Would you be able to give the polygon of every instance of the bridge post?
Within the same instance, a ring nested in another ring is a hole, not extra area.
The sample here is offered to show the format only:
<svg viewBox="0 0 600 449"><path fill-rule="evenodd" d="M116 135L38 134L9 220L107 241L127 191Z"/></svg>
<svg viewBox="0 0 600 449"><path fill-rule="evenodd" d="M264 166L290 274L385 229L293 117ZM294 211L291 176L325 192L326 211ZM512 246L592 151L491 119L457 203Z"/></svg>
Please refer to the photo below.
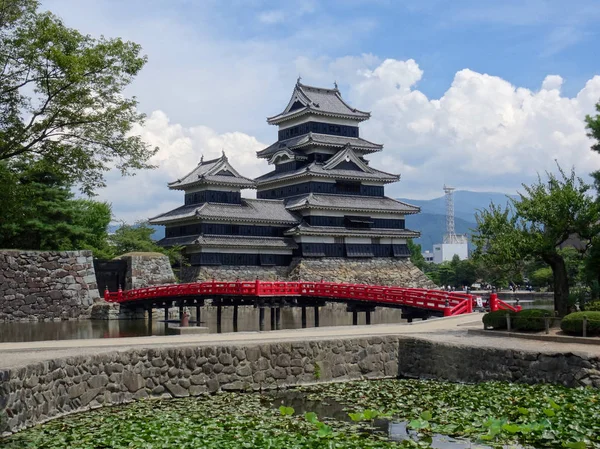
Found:
<svg viewBox="0 0 600 449"><path fill-rule="evenodd" d="M152 320L153 322L152 309L152 305L149 305L151 306L147 309L148 317L148 325L149 335L152 335L153 325Z"/></svg>
<svg viewBox="0 0 600 449"><path fill-rule="evenodd" d="M233 330L234 332L238 332L238 305L234 305L233 312Z"/></svg>
<svg viewBox="0 0 600 449"><path fill-rule="evenodd" d="M275 309L276 313L276 330L280 330L281 328L281 307L278 307Z"/></svg>
<svg viewBox="0 0 600 449"><path fill-rule="evenodd" d="M314 319L315 327L319 327L319 306L315 306L314 309Z"/></svg>
<svg viewBox="0 0 600 449"><path fill-rule="evenodd" d="M275 330L276 329L275 318L275 309L276 308L272 307L270 309L270 328L271 330Z"/></svg>
<svg viewBox="0 0 600 449"><path fill-rule="evenodd" d="M301 316L302 328L306 328L307 326L307 321L306 308L307 307L303 306L301 308Z"/></svg>
<svg viewBox="0 0 600 449"><path fill-rule="evenodd" d="M180 303L179 306L179 319L180 323L183 318L184 313L184 309L182 303Z"/></svg>
<svg viewBox="0 0 600 449"><path fill-rule="evenodd" d="M164 317L165 323L168 322L169 316L169 307L170 306L166 305L164 307Z"/></svg>
<svg viewBox="0 0 600 449"><path fill-rule="evenodd" d="M200 305L196 305L196 326L200 326L201 318L201 314Z"/></svg>
<svg viewBox="0 0 600 449"><path fill-rule="evenodd" d="M264 331L265 323L265 308L261 306L259 306L259 331Z"/></svg>
<svg viewBox="0 0 600 449"><path fill-rule="evenodd" d="M365 312L366 320L366 324L369 325L371 324L371 312L370 310L366 310Z"/></svg>
<svg viewBox="0 0 600 449"><path fill-rule="evenodd" d="M221 333L222 331L222 307L220 303L217 307L217 333Z"/></svg>
<svg viewBox="0 0 600 449"><path fill-rule="evenodd" d="M353 320L352 324L355 325L359 324L358 323L358 313L356 309L355 308L352 312L353 316Z"/></svg>

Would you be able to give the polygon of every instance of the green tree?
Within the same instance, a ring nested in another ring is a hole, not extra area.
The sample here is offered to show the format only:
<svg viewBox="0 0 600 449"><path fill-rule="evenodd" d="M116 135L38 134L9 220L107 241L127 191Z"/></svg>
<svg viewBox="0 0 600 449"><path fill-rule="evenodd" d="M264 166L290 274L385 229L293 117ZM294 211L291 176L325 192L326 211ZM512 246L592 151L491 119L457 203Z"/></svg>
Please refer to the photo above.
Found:
<svg viewBox="0 0 600 449"><path fill-rule="evenodd" d="M546 287L551 287L553 280L553 273L550 267L543 267L539 268L530 274L529 278L531 283L535 287L539 288Z"/></svg>
<svg viewBox="0 0 600 449"><path fill-rule="evenodd" d="M115 166L125 175L136 169L150 168L149 159L157 150L149 148L138 135L131 134L132 126L143 123L144 115L136 111L137 100L124 95L124 90L146 63L146 57L140 55L140 45L119 39L93 38L65 26L59 18L49 12L40 12L37 0L0 0L0 129L0 161L20 161L29 163L41 160L52 166L54 173L68 181L79 184L84 192L91 193L96 187L104 185L104 172Z"/></svg>
<svg viewBox="0 0 600 449"><path fill-rule="evenodd" d="M183 247L177 246L167 248L160 246L151 238L155 230L149 226L147 222L139 222L133 225L129 225L124 223L110 237L110 241L114 255L116 256L132 252L155 252L164 254L168 256L172 264L185 265L181 252Z"/></svg>
<svg viewBox="0 0 600 449"><path fill-rule="evenodd" d="M422 248L420 244L414 243L412 239L407 239L407 243L410 253L410 259L412 263L420 269L423 270L426 262L422 254Z"/></svg>
<svg viewBox="0 0 600 449"><path fill-rule="evenodd" d="M597 114L595 116L587 115L585 119L586 123L586 127L588 131L588 136L595 141L591 147L592 150L600 154L600 101L595 106ZM596 183L596 187L600 190L600 171L592 172L592 175L595 179Z"/></svg>
<svg viewBox="0 0 600 449"><path fill-rule="evenodd" d="M574 174L574 170L568 175L559 167L559 176L547 173L548 181L543 181L538 176L538 181L531 186L523 185L525 193L519 195L519 199L513 199L505 209L493 204L486 210L480 211L476 216L478 227L473 237L478 257L495 265L511 268L522 266L523 261L533 258L542 259L552 270L555 308L561 316L568 312L569 285L565 259L559 248L570 236L577 236L585 242L589 242L600 230L600 207L589 195L590 187Z"/></svg>
<svg viewBox="0 0 600 449"><path fill-rule="evenodd" d="M85 249L100 250L106 247L107 227L111 219L111 210L109 204L88 200L75 200L69 184L61 175L57 174L46 164L40 162L27 166L17 163L13 170L9 170L5 164L0 165L0 187L9 194L0 196L0 208L11 212L0 214L0 247L39 250L64 250Z"/></svg>

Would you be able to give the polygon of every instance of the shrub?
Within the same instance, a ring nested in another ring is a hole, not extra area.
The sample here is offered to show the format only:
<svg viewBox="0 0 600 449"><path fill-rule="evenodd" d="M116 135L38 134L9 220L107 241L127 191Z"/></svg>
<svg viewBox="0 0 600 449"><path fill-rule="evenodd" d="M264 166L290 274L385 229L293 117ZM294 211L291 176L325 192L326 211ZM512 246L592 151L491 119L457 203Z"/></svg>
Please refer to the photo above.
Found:
<svg viewBox="0 0 600 449"><path fill-rule="evenodd" d="M494 329L506 329L507 327L506 314L508 313L511 317L514 317L515 313L510 311L504 310L497 310L499 311L490 312L486 313L482 318L484 326L493 328Z"/></svg>
<svg viewBox="0 0 600 449"><path fill-rule="evenodd" d="M600 313L600 301L596 301L585 305L585 310L588 311L599 311Z"/></svg>
<svg viewBox="0 0 600 449"><path fill-rule="evenodd" d="M517 313L514 319L514 327L516 330L531 331L540 331L545 329L545 317L551 317L550 324L552 326L553 318L553 311L542 309L526 309Z"/></svg>
<svg viewBox="0 0 600 449"><path fill-rule="evenodd" d="M564 332L576 335L583 335L583 317L587 315L587 335L600 335L600 311L586 311L584 312L577 312L569 314L562 319L561 328Z"/></svg>

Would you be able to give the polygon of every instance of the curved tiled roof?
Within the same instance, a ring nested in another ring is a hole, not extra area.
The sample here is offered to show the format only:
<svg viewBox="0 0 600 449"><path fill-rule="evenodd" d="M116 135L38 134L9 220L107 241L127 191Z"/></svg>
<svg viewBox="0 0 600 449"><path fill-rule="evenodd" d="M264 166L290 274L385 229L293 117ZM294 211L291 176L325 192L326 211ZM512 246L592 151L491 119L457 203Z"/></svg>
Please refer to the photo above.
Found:
<svg viewBox="0 0 600 449"><path fill-rule="evenodd" d="M225 220L231 222L273 223L294 225L298 223L298 219L290 212L286 208L282 200L252 199L242 198L241 204L215 203L207 203L183 206L148 220L153 224L165 224L187 218L193 219L220 220Z"/></svg>
<svg viewBox="0 0 600 449"><path fill-rule="evenodd" d="M372 153L381 151L383 145L374 143L361 138L339 136L309 132L309 133L296 137L276 142L264 149L257 152L258 158L268 158L277 152L286 149L294 150L312 145L336 148L342 148L349 145L354 149L358 150L363 153Z"/></svg>
<svg viewBox="0 0 600 449"><path fill-rule="evenodd" d="M332 236L376 237L407 238L417 238L421 236L419 232L406 229L387 229L383 228L367 229L354 229L343 227L315 226L308 225L307 223L303 223L285 232L285 235L309 235Z"/></svg>
<svg viewBox="0 0 600 449"><path fill-rule="evenodd" d="M318 194L310 193L289 198L285 201L287 210L320 209L356 211L381 212L395 212L405 214L415 214L420 212L420 208L388 197L383 197L352 195Z"/></svg>
<svg viewBox="0 0 600 449"><path fill-rule="evenodd" d="M191 235L191 236L164 238L158 242L159 245L164 246L189 245L195 245L215 247L253 248L288 249L292 250L298 247L293 238L277 237L261 237L239 236L207 235Z"/></svg>
<svg viewBox="0 0 600 449"><path fill-rule="evenodd" d="M231 165L224 153L220 158L200 162L194 169L182 178L168 184L170 189L183 190L197 185L206 184L223 185L244 188L254 188L255 186L253 181L240 175Z"/></svg>
<svg viewBox="0 0 600 449"><path fill-rule="evenodd" d="M267 118L267 122L271 124L277 124L289 119L298 117L308 113L313 113L319 115L348 118L361 121L370 118L370 113L353 108L344 101L337 87L333 89L321 88L302 84L298 81L295 87L290 100L283 112L274 116Z"/></svg>
<svg viewBox="0 0 600 449"><path fill-rule="evenodd" d="M400 179L400 175L391 174L371 168L369 172L358 170L330 168L330 169L325 168L325 164L315 162L296 170L281 172L274 171L261 176L255 179L256 184L261 186L280 181L310 176L330 178L357 181L367 180L372 181L380 181L386 183L396 182Z"/></svg>

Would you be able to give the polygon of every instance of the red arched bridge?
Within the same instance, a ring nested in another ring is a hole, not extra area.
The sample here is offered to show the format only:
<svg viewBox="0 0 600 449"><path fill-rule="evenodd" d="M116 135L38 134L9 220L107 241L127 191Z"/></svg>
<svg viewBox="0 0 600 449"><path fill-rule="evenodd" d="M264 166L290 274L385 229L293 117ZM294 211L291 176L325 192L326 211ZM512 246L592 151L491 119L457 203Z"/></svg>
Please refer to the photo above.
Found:
<svg viewBox="0 0 600 449"><path fill-rule="evenodd" d="M357 324L357 312L366 312L366 322L370 324L370 313L376 307L402 308L404 317L410 321L414 318L427 318L431 316L453 316L472 312L481 303L481 299L475 295L461 292L449 292L438 290L357 284L322 282L237 281L227 282L211 280L213 281L158 286L114 292L105 291L104 299L109 302L115 302L129 308L142 308L150 311L154 308L165 308L166 317L170 307L179 306L181 316L184 306L196 306L196 316L200 317L200 308L209 298L216 307L219 324L220 306L234 306L234 328L236 327L237 305L251 305L260 308L260 329L264 330L264 308L272 307L279 316L279 308L283 306L293 306L302 307L303 327L306 321L305 307L315 307L315 325L318 326L318 308L328 302L339 302L346 303L349 311L354 313L354 323ZM490 310L508 309L513 311L518 309L498 299L495 293L490 296L489 305Z"/></svg>

